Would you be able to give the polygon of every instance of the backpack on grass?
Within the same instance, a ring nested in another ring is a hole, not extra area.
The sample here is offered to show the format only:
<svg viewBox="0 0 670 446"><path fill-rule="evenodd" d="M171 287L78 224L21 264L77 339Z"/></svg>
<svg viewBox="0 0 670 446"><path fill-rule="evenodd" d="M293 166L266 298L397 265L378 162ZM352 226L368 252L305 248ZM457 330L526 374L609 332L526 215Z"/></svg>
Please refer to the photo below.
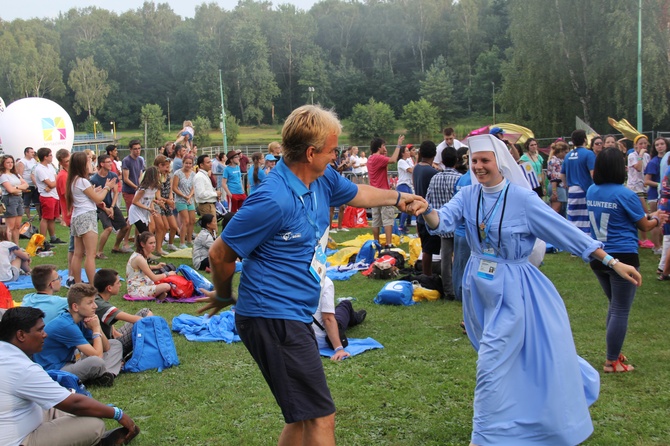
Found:
<svg viewBox="0 0 670 446"><path fill-rule="evenodd" d="M178 358L171 331L165 319L158 316L151 316L142 318L134 324L132 333L133 337L133 351L131 359L126 362L124 367L124 371L133 372L139 372L152 369L157 369L160 373L163 369L172 367L180 364Z"/></svg>

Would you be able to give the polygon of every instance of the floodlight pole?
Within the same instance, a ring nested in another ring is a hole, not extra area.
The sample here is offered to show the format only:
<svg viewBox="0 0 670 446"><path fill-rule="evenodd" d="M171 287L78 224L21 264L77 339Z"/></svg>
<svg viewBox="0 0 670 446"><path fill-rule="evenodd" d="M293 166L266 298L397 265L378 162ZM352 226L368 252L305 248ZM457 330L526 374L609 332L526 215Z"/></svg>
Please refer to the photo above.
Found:
<svg viewBox="0 0 670 446"><path fill-rule="evenodd" d="M642 26L642 0L639 0L638 9L638 36L637 81L637 129L641 134L643 131L643 118L642 95L642 64L641 60L642 44L642 34L641 30Z"/></svg>
<svg viewBox="0 0 670 446"><path fill-rule="evenodd" d="M224 103L224 98L222 78L222 71L220 68L219 72L220 84L221 105L222 111L221 115L222 121L221 126L223 138L224 152L228 151L227 141L226 126L226 117Z"/></svg>

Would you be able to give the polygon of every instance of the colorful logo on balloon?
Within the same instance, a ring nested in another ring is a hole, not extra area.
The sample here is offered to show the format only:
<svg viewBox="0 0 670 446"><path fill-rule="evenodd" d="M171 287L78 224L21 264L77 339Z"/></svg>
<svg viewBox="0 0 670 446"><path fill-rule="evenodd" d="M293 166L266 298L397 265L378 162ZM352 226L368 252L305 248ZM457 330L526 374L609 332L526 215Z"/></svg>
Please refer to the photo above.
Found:
<svg viewBox="0 0 670 446"><path fill-rule="evenodd" d="M65 140L67 136L67 132L64 118L60 117L56 117L54 118L43 118L41 119L43 135L44 141L50 141Z"/></svg>

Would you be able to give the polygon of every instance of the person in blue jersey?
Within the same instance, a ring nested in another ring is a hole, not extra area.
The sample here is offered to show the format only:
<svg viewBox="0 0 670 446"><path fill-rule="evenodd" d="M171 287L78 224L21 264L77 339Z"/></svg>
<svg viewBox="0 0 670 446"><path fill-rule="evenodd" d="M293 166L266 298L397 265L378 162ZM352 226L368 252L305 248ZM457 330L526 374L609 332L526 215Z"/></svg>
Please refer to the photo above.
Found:
<svg viewBox="0 0 670 446"><path fill-rule="evenodd" d="M568 220L581 230L588 234L590 230L589 225L588 212L586 206L586 192L593 183L592 177L596 157L592 151L588 150L585 146L587 140L585 130L574 130L571 136L571 140L575 148L566 155L562 166L561 175L561 179L563 183L568 189L568 193L567 214Z"/></svg>
<svg viewBox="0 0 670 446"><path fill-rule="evenodd" d="M648 187L647 194L647 203L649 212L652 213L658 210L659 188L661 181L661 163L667 150L667 140L661 136L655 139L651 149L651 159L645 168L644 173L644 185ZM658 255L662 254L662 239L663 237L661 228L654 228L650 234L650 238L654 244L653 252Z"/></svg>
<svg viewBox="0 0 670 446"><path fill-rule="evenodd" d="M611 254L601 262L596 260L591 261L591 267L605 293L609 303L606 324L606 337L607 349L604 373L631 372L635 367L624 363L628 360L621 352L627 330L628 318L636 292L636 285L621 277L604 263L622 261L639 269L638 244L637 230L646 231L663 226L667 218L667 214L661 211L651 214L646 214L636 193L623 185L625 178L625 163L618 149L611 148L603 150L596 160L594 171L594 183L587 192L587 201L592 237L604 243L604 249Z"/></svg>
<svg viewBox="0 0 670 446"><path fill-rule="evenodd" d="M436 233L450 232L463 222L471 252L463 282L463 314L468 337L478 353L471 445L576 445L587 439L593 430L588 407L598 398L599 376L597 371L577 355L565 306L561 297L549 279L528 261L537 237L588 260L608 258L601 242L594 240L559 216L533 192L504 143L489 135L469 137L472 186L465 186L441 209L420 210L429 228ZM641 284L641 276L635 268L622 262L611 262L610 266L619 274L636 284ZM409 204L410 211L421 205Z"/></svg>
<svg viewBox="0 0 670 446"><path fill-rule="evenodd" d="M282 130L283 157L268 175L259 189L247 199L244 205L232 218L221 235L210 248L210 264L216 295L200 299L208 304L198 311L213 314L236 301L236 327L243 342L257 363L283 414L286 423L279 437L278 445L335 445L334 424L335 407L327 385L312 325L312 315L316 312L325 278L325 249L330 225L329 209L346 203L356 207L395 206L402 212L410 202L421 201L425 210L427 203L421 197L391 190L382 190L349 181L328 165L336 158L338 137L341 132L341 125L335 114L316 105L305 105L293 111L286 120ZM235 260L238 256L244 259L237 300L233 296L232 279L235 270Z"/></svg>

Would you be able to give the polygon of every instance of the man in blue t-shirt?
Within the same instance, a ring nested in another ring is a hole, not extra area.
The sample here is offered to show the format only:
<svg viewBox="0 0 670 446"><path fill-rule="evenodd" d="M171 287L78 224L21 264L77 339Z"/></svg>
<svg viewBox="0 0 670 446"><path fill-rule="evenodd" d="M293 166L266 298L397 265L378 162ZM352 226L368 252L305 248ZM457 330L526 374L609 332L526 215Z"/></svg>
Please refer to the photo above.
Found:
<svg viewBox="0 0 670 446"><path fill-rule="evenodd" d="M324 445L334 445L334 405L329 391L311 324L318 305L326 268L325 249L330 224L329 209L346 203L356 207L397 206L402 212L408 203L419 200L415 213L423 212L427 207L425 200L415 195L354 184L337 173L329 164L335 157L341 126L335 114L318 106L306 105L295 110L286 120L282 132L283 157L255 193L248 198L210 249L210 264L217 295L206 298L209 303L198 311L212 310L210 315L235 302L232 289L235 261L239 256L244 260L236 307L236 326L242 340L261 370L282 411L286 424L279 440L279 444L309 444L317 439Z"/></svg>
<svg viewBox="0 0 670 446"><path fill-rule="evenodd" d="M103 231L99 237L96 256L97 259L106 259L104 252L105 245L113 229L117 231L115 243L112 249L112 253L129 252L134 251L127 245L120 249L121 243L130 229L130 225L127 222L117 204L119 195L118 189L116 187L111 193L106 195L102 202L97 205L97 216L103 227ZM91 177L90 181L94 186L105 187L107 179L119 178L116 174L111 171L114 161L110 156L105 154L98 157L98 172Z"/></svg>
<svg viewBox="0 0 670 446"><path fill-rule="evenodd" d="M561 181L568 186L567 217L574 225L587 234L590 233L589 222L586 200L586 193L588 189L593 183L592 179L596 156L593 152L585 148L584 145L587 140L585 130L575 130L570 137L575 149L568 153L565 157L561 172Z"/></svg>

